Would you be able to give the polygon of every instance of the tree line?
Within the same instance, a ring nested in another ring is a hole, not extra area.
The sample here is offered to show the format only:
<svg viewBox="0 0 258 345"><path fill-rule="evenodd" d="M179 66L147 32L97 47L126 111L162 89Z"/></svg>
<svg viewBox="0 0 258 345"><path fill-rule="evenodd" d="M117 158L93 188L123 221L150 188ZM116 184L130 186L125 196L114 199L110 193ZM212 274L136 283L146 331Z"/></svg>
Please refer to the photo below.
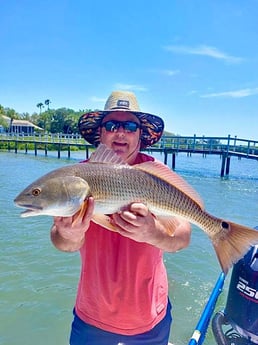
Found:
<svg viewBox="0 0 258 345"><path fill-rule="evenodd" d="M46 132L51 133L78 134L78 121L81 115L93 110L89 109L80 110L76 111L72 109L63 107L56 109L52 109L48 106L51 104L50 100L45 100L45 102L40 102L36 105L39 109L39 113L35 112L33 114L25 113L20 114L13 109L4 107L0 104L0 123L5 129L7 133L9 130L7 122L2 116L3 114L11 119L10 128L12 122L14 119L27 120L31 122L42 129ZM219 144L219 140L213 139L206 139L206 144L214 145ZM176 135L170 132L164 131L164 136L174 136ZM44 104L48 108L44 111L41 110L45 107ZM178 133L177 136L181 136ZM185 139L182 139L181 143L182 145L182 141ZM169 140L166 141L169 143Z"/></svg>
<svg viewBox="0 0 258 345"><path fill-rule="evenodd" d="M88 109L80 110L76 111L72 109L63 107L56 109L52 109L48 106L51 104L50 100L45 100L46 110L42 111L44 108L44 104L41 102L36 105L39 109L39 113L35 112L32 115L27 112L23 113L17 113L14 109L6 107L0 105L0 124L7 132L9 126L11 127L13 120L26 120L31 122L37 126L41 128L46 132L54 133L58 133L73 134L78 133L78 121L81 115L92 110ZM11 120L9 125L3 116L8 116Z"/></svg>

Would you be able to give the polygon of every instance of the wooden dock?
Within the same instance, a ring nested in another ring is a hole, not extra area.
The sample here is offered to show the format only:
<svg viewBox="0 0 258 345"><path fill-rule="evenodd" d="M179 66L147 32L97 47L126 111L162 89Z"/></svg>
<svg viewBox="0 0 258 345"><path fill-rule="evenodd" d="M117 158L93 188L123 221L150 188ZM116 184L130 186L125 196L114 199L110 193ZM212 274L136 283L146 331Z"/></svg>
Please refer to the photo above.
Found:
<svg viewBox="0 0 258 345"><path fill-rule="evenodd" d="M172 155L172 169L176 169L176 158L179 153L183 152L190 156L193 154L202 154L204 157L211 154L221 156L221 162L220 177L229 176L230 168L230 161L231 157L235 156L239 158L253 159L258 160L258 141L244 139L240 139L236 137L199 137L195 136L163 136L159 143L152 147L145 150L143 150L150 153L155 152L161 152L164 156L164 163L167 164L169 155ZM60 134L56 135L46 135L30 137L24 136L9 136L1 134L0 137L0 148L17 153L21 151L27 152L32 149L36 157L39 150L43 150L46 157L49 151L57 151L57 157L60 158L63 151L67 151L67 157L70 158L72 150L85 150L85 158L87 159L94 148L92 145L86 143L79 135L75 136L65 135Z"/></svg>

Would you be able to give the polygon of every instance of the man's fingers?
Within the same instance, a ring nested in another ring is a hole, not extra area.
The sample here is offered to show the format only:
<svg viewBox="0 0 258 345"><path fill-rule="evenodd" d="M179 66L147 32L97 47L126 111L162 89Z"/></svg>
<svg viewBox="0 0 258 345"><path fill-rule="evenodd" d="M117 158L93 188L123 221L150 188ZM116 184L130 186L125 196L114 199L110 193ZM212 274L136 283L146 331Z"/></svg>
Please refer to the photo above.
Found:
<svg viewBox="0 0 258 345"><path fill-rule="evenodd" d="M149 211L146 205L142 203L132 203L130 206L130 211L137 214L138 215L139 215L144 217L148 215Z"/></svg>

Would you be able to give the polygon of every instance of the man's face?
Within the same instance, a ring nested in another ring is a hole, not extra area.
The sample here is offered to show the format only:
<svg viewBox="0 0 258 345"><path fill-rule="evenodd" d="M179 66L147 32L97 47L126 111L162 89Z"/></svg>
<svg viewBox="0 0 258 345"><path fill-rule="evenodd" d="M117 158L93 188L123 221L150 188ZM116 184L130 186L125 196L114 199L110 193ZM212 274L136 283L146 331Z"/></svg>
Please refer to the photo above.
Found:
<svg viewBox="0 0 258 345"><path fill-rule="evenodd" d="M140 140L141 130L142 129L138 128L134 131L127 130L126 128L123 128L123 125L114 126L114 130L111 125L112 131L110 128L106 128L102 126L100 136L100 142L106 145L110 148L114 150L118 155L122 157L125 162L132 164L134 161L139 151L140 147ZM133 113L122 111L114 111L105 116L102 122L102 125L110 121L122 121L120 122L130 121L136 123L140 126L140 121Z"/></svg>

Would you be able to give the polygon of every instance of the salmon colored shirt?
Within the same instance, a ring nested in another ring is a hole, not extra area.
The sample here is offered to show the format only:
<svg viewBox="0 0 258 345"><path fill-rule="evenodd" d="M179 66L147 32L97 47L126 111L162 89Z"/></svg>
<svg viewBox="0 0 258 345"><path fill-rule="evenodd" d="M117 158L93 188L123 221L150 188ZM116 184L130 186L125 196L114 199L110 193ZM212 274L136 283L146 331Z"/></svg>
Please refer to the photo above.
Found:
<svg viewBox="0 0 258 345"><path fill-rule="evenodd" d="M82 263L81 273L75 307L76 312L80 319L89 324L110 332L128 335L132 335L146 332L151 329L165 317L167 305L168 287L166 270L163 261L163 252L154 246L144 243L139 243L108 230L92 222L85 236L85 242L80 251ZM154 159L140 152L136 159L135 164Z"/></svg>

